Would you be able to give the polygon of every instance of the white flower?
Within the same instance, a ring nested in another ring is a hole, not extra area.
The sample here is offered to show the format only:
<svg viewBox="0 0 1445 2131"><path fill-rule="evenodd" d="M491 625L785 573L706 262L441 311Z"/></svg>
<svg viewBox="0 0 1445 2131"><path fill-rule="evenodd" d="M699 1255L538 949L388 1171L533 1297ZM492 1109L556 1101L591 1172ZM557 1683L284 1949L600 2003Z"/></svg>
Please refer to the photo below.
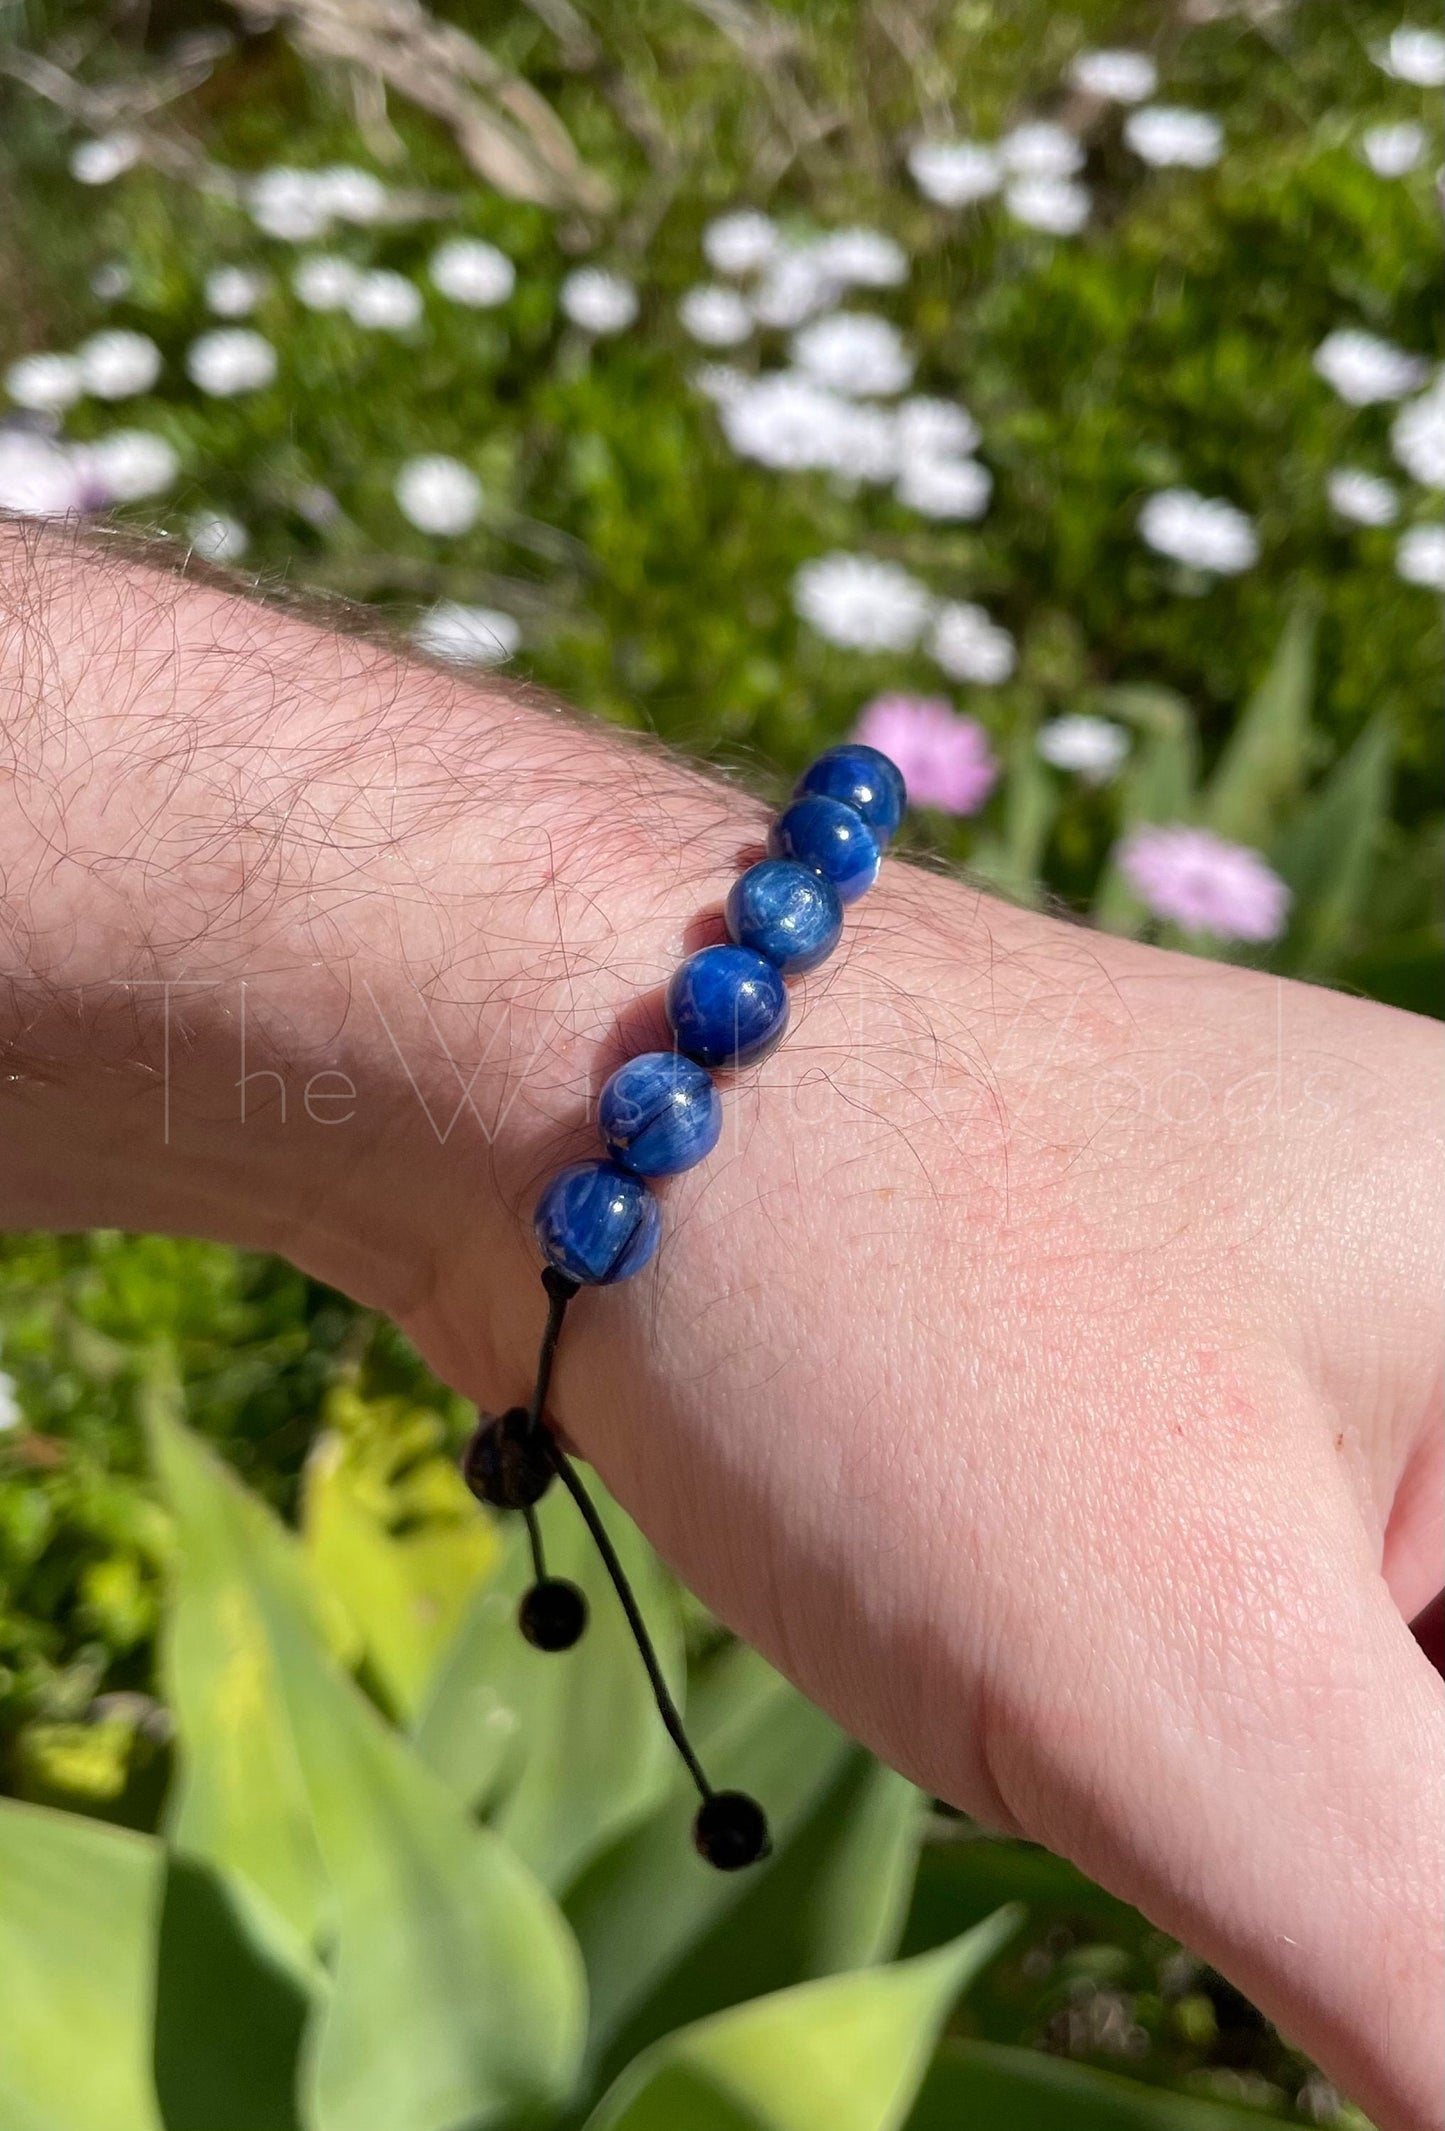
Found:
<svg viewBox="0 0 1445 2131"><path fill-rule="evenodd" d="M784 330L798 326L836 299L840 284L828 268L819 248L798 246L781 253L771 263L752 297L753 316L763 326Z"/></svg>
<svg viewBox="0 0 1445 2131"><path fill-rule="evenodd" d="M956 403L929 397L913 397L901 401L896 411L896 425L900 460L905 463L912 459L963 456L972 451L980 441L981 433L976 422L964 407Z"/></svg>
<svg viewBox="0 0 1445 2131"><path fill-rule="evenodd" d="M839 312L815 321L797 333L792 342L792 356L803 371L836 392L851 397L885 396L903 391L911 380L914 363L898 330L889 321L869 314Z"/></svg>
<svg viewBox="0 0 1445 2131"><path fill-rule="evenodd" d="M893 239L882 233L865 227L853 227L828 233L811 248L825 270L844 286L885 288L901 285L908 276L908 257Z"/></svg>
<svg viewBox="0 0 1445 2131"><path fill-rule="evenodd" d="M992 491L992 475L976 460L914 457L904 462L894 490L898 500L907 507L934 519L950 521L974 521L985 514Z"/></svg>
<svg viewBox="0 0 1445 2131"><path fill-rule="evenodd" d="M161 353L155 342L146 335L123 329L108 329L92 336L76 352L85 391L100 399L117 400L147 392L156 383L162 368Z"/></svg>
<svg viewBox="0 0 1445 2131"><path fill-rule="evenodd" d="M1445 525L1418 524L1411 527L1402 535L1396 549L1396 571L1404 581L1445 593Z"/></svg>
<svg viewBox="0 0 1445 2131"><path fill-rule="evenodd" d="M715 271L733 276L748 275L767 266L779 248L779 234L773 222L763 213L741 210L716 218L704 231L702 242L703 253Z"/></svg>
<svg viewBox="0 0 1445 2131"><path fill-rule="evenodd" d="M1154 93L1158 81L1157 69L1152 59L1143 53L1126 49L1103 49L1080 54L1071 65L1069 77L1074 87L1085 93L1103 100L1129 104L1141 102Z"/></svg>
<svg viewBox="0 0 1445 2131"><path fill-rule="evenodd" d="M186 370L194 385L211 397L231 397L269 386L277 375L278 359L274 346L260 334L248 328L217 328L198 337L187 350Z"/></svg>
<svg viewBox="0 0 1445 2131"><path fill-rule="evenodd" d="M0 429L0 509L38 517L57 517L91 508L97 500L75 455L41 435L22 429Z"/></svg>
<svg viewBox="0 0 1445 2131"><path fill-rule="evenodd" d="M204 291L207 308L217 316L232 318L245 316L253 311L265 292L265 277L253 270L233 265L216 268L207 276Z"/></svg>
<svg viewBox="0 0 1445 2131"><path fill-rule="evenodd" d="M18 359L5 373L5 391L15 404L37 412L60 412L74 403L83 394L84 384L80 362L73 356L57 353L38 353Z"/></svg>
<svg viewBox="0 0 1445 2131"><path fill-rule="evenodd" d="M385 185L374 174L351 165L331 165L313 173L312 180L318 199L329 215L354 224L370 225L383 218L387 209L389 196Z"/></svg>
<svg viewBox="0 0 1445 2131"><path fill-rule="evenodd" d="M1412 120L1370 127L1362 136L1360 146L1362 156L1376 174L1386 178L1396 178L1406 175L1418 166L1426 154L1428 139L1424 128Z"/></svg>
<svg viewBox="0 0 1445 2131"><path fill-rule="evenodd" d="M348 308L361 275L353 262L343 256L329 253L314 253L305 256L298 262L291 276L291 287L296 296L307 308L320 312L331 312Z"/></svg>
<svg viewBox="0 0 1445 2131"><path fill-rule="evenodd" d="M466 533L476 521L482 505L482 487L474 472L454 458L443 454L425 454L406 461L398 471L393 490L402 513L417 529L433 535L450 537Z"/></svg>
<svg viewBox="0 0 1445 2131"><path fill-rule="evenodd" d="M843 402L811 380L790 372L780 372L750 382L720 404L724 436L739 455L781 471L813 470L829 464L832 450L831 436L841 417Z"/></svg>
<svg viewBox="0 0 1445 2131"><path fill-rule="evenodd" d="M1130 750L1130 735L1125 728L1110 720L1087 714L1064 715L1045 724L1037 733L1036 744L1039 755L1054 767L1076 774L1091 786L1104 783L1116 773Z"/></svg>
<svg viewBox="0 0 1445 2131"><path fill-rule="evenodd" d="M691 375L691 382L697 391L718 406L726 406L741 398L757 382L735 365L720 363L701 364Z"/></svg>
<svg viewBox="0 0 1445 2131"><path fill-rule="evenodd" d="M978 143L964 141L946 142L919 142L908 152L908 167L920 191L937 205L960 208L999 192L1003 182L1003 167L995 150Z"/></svg>
<svg viewBox="0 0 1445 2131"><path fill-rule="evenodd" d="M891 478L897 464L893 417L883 409L854 405L803 374L786 371L749 381L720 401L724 434L739 455L781 471L828 471L854 479L881 481Z"/></svg>
<svg viewBox="0 0 1445 2131"><path fill-rule="evenodd" d="M1315 370L1348 404L1359 406L1402 398L1422 383L1428 368L1422 360L1363 330L1339 329L1330 333L1316 350L1313 360Z"/></svg>
<svg viewBox="0 0 1445 2131"><path fill-rule="evenodd" d="M430 278L439 291L450 300L474 308L490 308L504 303L513 293L517 276L512 260L497 247L483 240L460 237L445 241L432 256L429 267Z"/></svg>
<svg viewBox="0 0 1445 2131"><path fill-rule="evenodd" d="M128 294L132 285L132 277L129 269L121 261L108 261L98 266L91 275L90 284L93 294L102 302L113 302Z"/></svg>
<svg viewBox="0 0 1445 2131"><path fill-rule="evenodd" d="M0 1372L0 1432L7 1432L22 1426L24 1417L19 1405L13 1380L6 1373Z"/></svg>
<svg viewBox="0 0 1445 2131"><path fill-rule="evenodd" d="M1376 55L1377 64L1394 77L1420 86L1433 87L1445 85L1445 36L1436 30L1402 25L1392 35L1383 53Z"/></svg>
<svg viewBox="0 0 1445 2131"><path fill-rule="evenodd" d="M78 181L89 186L101 186L111 182L136 164L142 153L142 143L134 133L116 131L78 144L72 152L69 164L71 174Z"/></svg>
<svg viewBox="0 0 1445 2131"><path fill-rule="evenodd" d="M1224 137L1220 122L1212 115L1182 107L1155 105L1136 110L1126 119L1123 130L1125 141L1143 160L1157 167L1207 168L1218 162L1223 153Z"/></svg>
<svg viewBox="0 0 1445 2131"><path fill-rule="evenodd" d="M266 233L285 241L309 241L325 234L332 219L332 210L315 173L277 165L253 178L246 197L253 220Z"/></svg>
<svg viewBox="0 0 1445 2131"><path fill-rule="evenodd" d="M1091 210L1091 197L1087 188L1071 181L1041 177L1021 180L1009 185L1005 194L1006 207L1015 220L1050 234L1062 236L1075 234L1087 223Z"/></svg>
<svg viewBox="0 0 1445 2131"><path fill-rule="evenodd" d="M1250 567L1259 557L1258 537L1249 518L1228 501L1204 497L1188 489L1170 489L1151 496L1140 511L1139 530L1146 543L1157 551L1194 569L1220 574L1236 574Z"/></svg>
<svg viewBox="0 0 1445 2131"><path fill-rule="evenodd" d="M1426 486L1445 488L1445 374L1428 391L1402 409L1393 422L1390 434L1391 449L1399 464L1417 481Z"/></svg>
<svg viewBox="0 0 1445 2131"><path fill-rule="evenodd" d="M841 647L865 651L903 651L916 645L934 608L933 598L924 586L896 564L864 555L836 552L803 565L792 580L795 611L824 639Z"/></svg>
<svg viewBox="0 0 1445 2131"><path fill-rule="evenodd" d="M442 600L418 621L411 633L413 642L426 654L441 661L463 665L498 665L513 656L520 645L521 631L515 619L504 612Z"/></svg>
<svg viewBox="0 0 1445 2131"><path fill-rule="evenodd" d="M87 472L102 492L113 502L130 502L161 493L172 485L181 469L177 452L165 439L147 430L123 429L110 434L83 448Z"/></svg>
<svg viewBox="0 0 1445 2131"><path fill-rule="evenodd" d="M983 685L996 685L1008 679L1016 665L1016 649L1012 636L980 607L968 602L947 602L938 607L928 642L929 654L951 679Z"/></svg>
<svg viewBox="0 0 1445 2131"><path fill-rule="evenodd" d="M685 331L703 346L722 347L735 346L748 338L753 330L753 319L748 304L736 290L722 286L713 285L696 287L685 294L679 305L679 316Z"/></svg>
<svg viewBox="0 0 1445 2131"><path fill-rule="evenodd" d="M1016 126L1003 136L997 144L997 153L1007 172L1016 177L1066 179L1075 175L1085 164L1084 150L1075 135L1063 127L1049 121L1033 121Z"/></svg>
<svg viewBox="0 0 1445 2131"><path fill-rule="evenodd" d="M1331 470L1327 480L1327 494L1336 513L1348 521L1368 526L1385 526L1394 522L1399 512L1399 501L1395 490L1389 482L1364 470L1349 468Z"/></svg>
<svg viewBox="0 0 1445 2131"><path fill-rule="evenodd" d="M375 269L358 275L347 302L348 313L357 325L371 329L402 332L416 324L422 314L423 304L420 293L412 281L400 273L384 269Z"/></svg>
<svg viewBox="0 0 1445 2131"><path fill-rule="evenodd" d="M559 297L563 310L573 322L595 335L610 335L622 331L636 320L639 308L637 292L631 283L605 268L584 267L571 272L562 283Z"/></svg>
<svg viewBox="0 0 1445 2131"><path fill-rule="evenodd" d="M235 517L225 513L203 510L192 515L186 525L191 550L203 560L219 564L235 562L244 554L249 544L247 528Z"/></svg>

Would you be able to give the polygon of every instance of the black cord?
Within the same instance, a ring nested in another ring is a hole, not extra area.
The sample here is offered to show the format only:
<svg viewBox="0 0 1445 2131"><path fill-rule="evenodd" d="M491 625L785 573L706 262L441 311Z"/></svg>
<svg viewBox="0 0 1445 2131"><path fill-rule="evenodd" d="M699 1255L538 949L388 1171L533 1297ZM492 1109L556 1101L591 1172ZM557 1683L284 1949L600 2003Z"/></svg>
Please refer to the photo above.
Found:
<svg viewBox="0 0 1445 2131"><path fill-rule="evenodd" d="M558 1475L575 1502L609 1574L647 1672L661 1720L705 1802L715 1795L684 1729L682 1719L665 1680L652 1640L625 1572L601 1518L572 1463L549 1432L547 1439L549 1452Z"/></svg>
<svg viewBox="0 0 1445 2131"><path fill-rule="evenodd" d="M548 1579L539 1521L534 1506L527 1504L523 1510L532 1562L534 1579L538 1583L545 1583Z"/></svg>
<svg viewBox="0 0 1445 2131"><path fill-rule="evenodd" d="M578 1284L549 1266L543 1275L543 1284L549 1298L549 1312L540 1347L536 1379L528 1414L529 1425L534 1429L541 1426L557 1347L568 1304L578 1291Z"/></svg>

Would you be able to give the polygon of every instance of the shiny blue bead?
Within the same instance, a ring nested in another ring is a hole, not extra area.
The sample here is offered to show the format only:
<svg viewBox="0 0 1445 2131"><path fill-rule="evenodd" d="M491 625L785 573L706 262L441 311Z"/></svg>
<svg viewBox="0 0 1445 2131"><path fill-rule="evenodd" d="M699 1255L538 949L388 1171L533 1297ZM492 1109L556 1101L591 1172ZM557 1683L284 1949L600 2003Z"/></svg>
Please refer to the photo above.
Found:
<svg viewBox="0 0 1445 2131"><path fill-rule="evenodd" d="M831 881L793 860L771 858L752 865L735 882L726 900L725 919L731 940L762 955L784 974L797 974L814 968L830 954L841 934L843 919L842 905Z"/></svg>
<svg viewBox="0 0 1445 2131"><path fill-rule="evenodd" d="M608 1152L617 1163L638 1175L650 1177L677 1174L700 1162L715 1146L722 1130L723 1110L719 1092L707 1072L681 1053L658 1051L636 1056L614 1071L602 1089L598 1110L599 1131Z"/></svg>
<svg viewBox="0 0 1445 2131"><path fill-rule="evenodd" d="M907 790L902 774L886 755L864 743L843 743L825 751L804 771L795 788L795 798L813 794L833 798L853 808L869 826L879 844L885 844L897 832L907 806Z"/></svg>
<svg viewBox="0 0 1445 2131"><path fill-rule="evenodd" d="M588 1160L569 1165L552 1179L539 1198L534 1216L534 1233L546 1261L572 1280L587 1285L609 1284L634 1275L649 1261L657 1247L662 1219L658 1203L646 1182L609 1160Z"/></svg>
<svg viewBox="0 0 1445 2131"><path fill-rule="evenodd" d="M666 991L666 1015L682 1052L707 1067L736 1066L755 1061L771 1051L783 1035L788 1019L788 996L779 971L759 953L737 944L721 944L704 948L687 959L675 973Z"/></svg>
<svg viewBox="0 0 1445 2131"><path fill-rule="evenodd" d="M793 800L774 821L767 844L772 856L795 859L831 882L843 904L851 902L866 892L876 879L881 855L879 843L860 815L851 807L838 800L817 794Z"/></svg>

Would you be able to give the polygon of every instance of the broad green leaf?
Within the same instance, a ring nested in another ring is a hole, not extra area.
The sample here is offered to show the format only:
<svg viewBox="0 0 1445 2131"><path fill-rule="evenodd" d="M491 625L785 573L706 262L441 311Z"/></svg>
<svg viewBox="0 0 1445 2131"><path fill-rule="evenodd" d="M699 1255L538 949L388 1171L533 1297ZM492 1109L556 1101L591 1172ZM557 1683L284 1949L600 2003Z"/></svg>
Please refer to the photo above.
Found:
<svg viewBox="0 0 1445 2131"><path fill-rule="evenodd" d="M303 2131L297 2096L297 2060L316 1985L307 1983L283 1939L257 1930L257 1903L200 1862L173 1854L168 1861L158 1933L154 2019L154 2078L166 2131Z"/></svg>
<svg viewBox="0 0 1445 2131"><path fill-rule="evenodd" d="M1139 2084L1034 2051L984 2042L949 2040L938 2052L906 2131L959 2131L966 2126L986 2126L988 2131L1258 2131L1264 2119L1259 2110L1205 2100Z"/></svg>
<svg viewBox="0 0 1445 2131"><path fill-rule="evenodd" d="M1295 917L1281 959L1286 967L1311 975L1326 975L1348 945L1365 901L1389 801L1394 741L1389 723L1378 717L1361 735L1308 805L1278 840L1270 856L1295 896Z"/></svg>
<svg viewBox="0 0 1445 2131"><path fill-rule="evenodd" d="M714 1785L749 1790L766 1805L774 1846L768 1862L738 1874L718 1874L694 1854L689 1833L698 1798L680 1771L661 1810L601 1856L570 1892L566 1906L587 1964L592 2006L590 2045L593 2064L610 2063L620 2040L632 2050L698 2010L693 1957L707 1990L750 1992L780 1980L767 1964L783 1947L756 1933L791 1932L782 1980L794 1981L807 1961L816 1971L862 1957L887 1934L898 1848L885 1846L877 1861L877 1882L857 1868L838 1902L841 1916L856 1901L857 1915L831 1939L813 1901L823 1898L791 1860L856 1752L836 1727L751 1651L735 1645L693 1692L690 1729ZM826 1841L810 1860L821 1874L838 1854ZM835 1831L837 1849L848 1851L851 1831L847 1825ZM888 1810L896 1810L897 1793L889 1791Z"/></svg>
<svg viewBox="0 0 1445 2131"><path fill-rule="evenodd" d="M1005 1910L951 1945L907 1962L830 1977L757 1999L679 2031L646 2052L625 2071L588 2121L586 2131L675 2131L679 2125L706 2124L715 2131L856 2131L894 2131L905 2122L949 2010L961 1989L997 1951L1018 1923L1018 1912Z"/></svg>
<svg viewBox="0 0 1445 2131"><path fill-rule="evenodd" d="M1315 672L1316 613L1311 605L1303 603L1291 614L1265 677L1241 712L1201 801L1200 819L1223 837L1264 847L1303 786L1310 755L1310 714Z"/></svg>
<svg viewBox="0 0 1445 2131"><path fill-rule="evenodd" d="M478 1511L453 1462L439 1453L440 1427L434 1414L396 1398L368 1402L346 1387L327 1402L328 1427L319 1435L307 1460L302 1518L303 1540L318 1581L339 1599L356 1627L369 1671L391 1709L405 1721L415 1714L440 1654L450 1641L477 1587L495 1572L502 1551L496 1525Z"/></svg>
<svg viewBox="0 0 1445 2131"><path fill-rule="evenodd" d="M207 1862L257 1892L305 1947L316 1941L328 1896L311 1803L285 1707L275 1614L316 1630L314 1603L298 1548L260 1502L235 1486L224 1485L169 1415L175 1393L157 1383L147 1395L153 1457L178 1519L178 1542L172 1566L172 1590L161 1638L162 1678L179 1734L177 1766L167 1813L167 1837L178 1852Z"/></svg>
<svg viewBox="0 0 1445 2131"><path fill-rule="evenodd" d="M1132 1944L1153 1929L1133 1909L1085 1877L1075 1866L1038 1845L971 1830L965 1822L951 1839L927 1842L923 1847L903 1943L905 1952L921 1951L950 1940L1009 1901L1027 1905L1031 1928L1045 1929L1052 1920L1094 1929L1114 1943Z"/></svg>
<svg viewBox="0 0 1445 2131"><path fill-rule="evenodd" d="M162 1848L148 1838L65 1813L0 1800L0 2121L7 2131L162 2131L150 2074L156 1926L164 1866Z"/></svg>
<svg viewBox="0 0 1445 2131"><path fill-rule="evenodd" d="M600 1850L649 1815L670 1789L676 1764L639 1655L607 1573L569 1496L555 1485L538 1510L549 1571L581 1586L590 1612L587 1636L575 1653L541 1653L527 1644L516 1628L516 1605L532 1574L521 1522L513 1527L506 1561L495 1582L479 1593L439 1667L416 1726L416 1750L470 1803L493 1791L492 1824L550 1887L564 1890ZM589 1486L640 1604L674 1695L681 1701L685 1683L679 1610L669 1579L636 1528L594 1479Z"/></svg>
<svg viewBox="0 0 1445 2131"><path fill-rule="evenodd" d="M686 1950L615 2038L597 2067L608 2078L659 2036L737 2003L823 1975L880 1964L896 1952L912 1891L927 1803L922 1794L859 1747L850 1747L817 1801L763 1870L747 1873L739 1899L698 1943Z"/></svg>
<svg viewBox="0 0 1445 2131"><path fill-rule="evenodd" d="M176 1519L182 1561L221 1540L235 1588L219 1611L260 1623L280 1726L288 1729L325 1876L334 1986L313 2016L304 2057L303 2086L313 2130L475 2131L556 2099L570 2086L581 2044L582 2006L577 1951L559 1915L522 1865L495 1835L471 1822L464 1809L340 1672L321 1640L292 1549L214 1457L158 1405L151 1419L157 1460Z"/></svg>

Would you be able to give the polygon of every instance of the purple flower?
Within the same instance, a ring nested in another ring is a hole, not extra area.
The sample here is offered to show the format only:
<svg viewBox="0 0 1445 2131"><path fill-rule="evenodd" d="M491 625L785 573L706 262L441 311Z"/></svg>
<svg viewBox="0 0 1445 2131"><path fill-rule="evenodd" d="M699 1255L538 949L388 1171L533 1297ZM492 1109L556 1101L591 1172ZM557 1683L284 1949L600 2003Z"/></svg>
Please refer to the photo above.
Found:
<svg viewBox="0 0 1445 2131"><path fill-rule="evenodd" d="M1153 914L1191 932L1208 934L1220 940L1263 942L1277 939L1286 925L1291 899L1290 890L1255 850L1227 842L1205 829L1176 824L1139 827L1123 840L1117 856L1125 877Z"/></svg>
<svg viewBox="0 0 1445 2131"><path fill-rule="evenodd" d="M986 732L977 721L956 713L945 699L885 693L871 701L860 715L855 737L887 755L903 773L911 803L958 815L971 815L982 807L997 780L998 766L992 756Z"/></svg>

